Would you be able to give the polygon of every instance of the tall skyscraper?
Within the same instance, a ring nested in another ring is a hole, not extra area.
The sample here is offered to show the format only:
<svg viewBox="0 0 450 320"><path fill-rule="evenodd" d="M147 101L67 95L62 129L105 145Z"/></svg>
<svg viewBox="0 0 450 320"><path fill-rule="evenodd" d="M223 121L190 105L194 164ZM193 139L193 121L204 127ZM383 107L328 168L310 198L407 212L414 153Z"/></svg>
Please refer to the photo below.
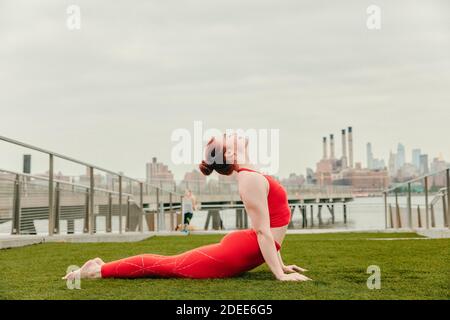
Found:
<svg viewBox="0 0 450 320"><path fill-rule="evenodd" d="M397 167L397 155L391 151L390 154L389 158L389 162L388 166L389 172L391 176L395 176L397 172L398 168Z"/></svg>
<svg viewBox="0 0 450 320"><path fill-rule="evenodd" d="M421 154L420 157L420 174L425 175L429 173L429 166L428 155L426 154Z"/></svg>
<svg viewBox="0 0 450 320"><path fill-rule="evenodd" d="M402 168L406 161L405 148L403 144L399 143L397 149L397 162L396 164L397 170Z"/></svg>
<svg viewBox="0 0 450 320"><path fill-rule="evenodd" d="M368 143L367 144L367 167L368 169L372 169L374 168L373 163L373 157L372 146L370 142Z"/></svg>
<svg viewBox="0 0 450 320"><path fill-rule="evenodd" d="M420 167L420 160L421 150L419 149L413 149L412 152L412 163L419 171Z"/></svg>
<svg viewBox="0 0 450 320"><path fill-rule="evenodd" d="M313 184L314 182L314 175L315 177L313 169L309 168L307 168L306 171L306 183L309 184Z"/></svg>

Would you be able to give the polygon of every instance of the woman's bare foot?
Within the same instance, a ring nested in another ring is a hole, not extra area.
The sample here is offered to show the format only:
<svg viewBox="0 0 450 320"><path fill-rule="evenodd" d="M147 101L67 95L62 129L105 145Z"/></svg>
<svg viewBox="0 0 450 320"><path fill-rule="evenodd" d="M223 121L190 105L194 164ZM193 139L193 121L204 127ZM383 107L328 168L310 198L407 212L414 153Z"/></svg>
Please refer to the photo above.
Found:
<svg viewBox="0 0 450 320"><path fill-rule="evenodd" d="M105 263L102 259L97 257L98 258L93 259L97 264L101 266L105 264Z"/></svg>
<svg viewBox="0 0 450 320"><path fill-rule="evenodd" d="M104 263L100 258L96 258L86 262L80 269L73 271L69 273L64 277L61 279L65 280L86 279L96 279L101 278L101 267Z"/></svg>

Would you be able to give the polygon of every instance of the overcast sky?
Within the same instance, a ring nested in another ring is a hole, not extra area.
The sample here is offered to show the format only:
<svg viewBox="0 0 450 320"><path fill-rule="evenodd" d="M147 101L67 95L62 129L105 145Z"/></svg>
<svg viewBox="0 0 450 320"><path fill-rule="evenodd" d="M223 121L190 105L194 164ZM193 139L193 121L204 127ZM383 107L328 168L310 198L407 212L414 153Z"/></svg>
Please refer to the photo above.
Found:
<svg viewBox="0 0 450 320"><path fill-rule="evenodd" d="M331 133L337 135L337 153L340 157L340 129L350 125L354 127L355 160L365 162L365 143L372 142L375 156L387 159L390 149L395 150L398 142L405 143L408 161L412 148L420 148L432 158L441 154L450 161L450 1L360 1L239 0L149 1L33 1L1 0L0 8L0 135L24 141L136 177L145 177L145 163L155 156L167 163L179 179L188 167L171 164L171 133L178 128L193 129L193 121L202 120L206 128L280 128L280 176L286 176L291 172L305 173L305 167L314 167L322 152L321 138ZM77 4L81 9L81 30L71 31L66 27L67 5ZM367 6L375 4L381 8L381 30L367 30ZM20 150L13 154L3 147L0 160L0 168L20 169ZM45 171L37 158L33 171Z"/></svg>

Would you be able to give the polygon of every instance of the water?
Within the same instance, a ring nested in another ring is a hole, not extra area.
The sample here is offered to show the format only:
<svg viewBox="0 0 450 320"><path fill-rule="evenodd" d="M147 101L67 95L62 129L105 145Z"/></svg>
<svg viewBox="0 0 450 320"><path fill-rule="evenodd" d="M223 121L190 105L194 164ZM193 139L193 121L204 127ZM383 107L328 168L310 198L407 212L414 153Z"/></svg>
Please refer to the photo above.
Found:
<svg viewBox="0 0 450 320"><path fill-rule="evenodd" d="M315 204L313 207L313 219L311 219L311 208L308 204L307 211L307 218L308 228L342 228L351 230L362 229L385 229L386 223L384 201L384 197L367 197L363 198L356 198L352 201L347 203L347 223L344 223L344 213L342 204L334 204L335 219L333 224L332 215L324 205L321 216L322 220L319 224L318 212L318 208ZM220 211L221 218L225 229L230 230L235 229L236 224L235 209L228 209ZM413 218L413 226L417 225L417 206L421 206L422 224L425 222L425 196L412 196ZM191 223L196 229L203 229L206 221L207 211L199 211L195 213ZM401 218L403 226L407 226L407 198L404 196L399 196L398 200L401 210ZM443 212L442 207L438 203L435 207L434 211L436 228L443 226ZM295 208L292 221L295 229L302 229L302 220L299 208ZM395 197L388 197L388 201L395 209ZM429 197L430 203L434 197ZM249 227L251 227L251 222L249 219Z"/></svg>
<svg viewBox="0 0 450 320"><path fill-rule="evenodd" d="M335 219L333 224L332 216L328 209L324 206L322 209L320 224L318 216L318 208L315 204L313 207L313 219L311 219L311 208L308 204L307 211L307 216L308 228L337 228L360 229L384 229L385 225L384 208L384 201L382 197L379 198L356 198L354 201L347 203L347 224L344 223L343 204L335 204L334 210L335 214ZM220 215L225 229L230 230L235 229L236 223L235 209L220 210ZM196 211L190 224L197 229L203 229L206 221L207 211ZM294 211L292 220L295 228L302 229L302 220L300 211L297 206ZM251 227L251 222L249 219L249 227Z"/></svg>

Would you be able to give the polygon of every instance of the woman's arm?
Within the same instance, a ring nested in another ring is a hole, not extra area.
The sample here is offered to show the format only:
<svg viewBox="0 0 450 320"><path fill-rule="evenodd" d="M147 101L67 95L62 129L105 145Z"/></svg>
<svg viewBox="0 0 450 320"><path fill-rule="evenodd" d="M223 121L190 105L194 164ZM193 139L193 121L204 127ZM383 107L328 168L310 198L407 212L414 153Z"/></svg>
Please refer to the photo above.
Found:
<svg viewBox="0 0 450 320"><path fill-rule="evenodd" d="M265 261L276 278L280 280L307 280L309 279L297 273L289 274L285 274L282 267L279 256L276 249L274 239L270 227L270 220L267 201L268 187L267 180L261 175L253 173L245 173L245 176L241 177L239 181L239 191L246 210L251 220L253 229L256 231L260 249Z"/></svg>
<svg viewBox="0 0 450 320"><path fill-rule="evenodd" d="M284 264L283 260L282 259L281 253L280 251L276 252L278 253L278 257L283 270L284 270L285 265Z"/></svg>

